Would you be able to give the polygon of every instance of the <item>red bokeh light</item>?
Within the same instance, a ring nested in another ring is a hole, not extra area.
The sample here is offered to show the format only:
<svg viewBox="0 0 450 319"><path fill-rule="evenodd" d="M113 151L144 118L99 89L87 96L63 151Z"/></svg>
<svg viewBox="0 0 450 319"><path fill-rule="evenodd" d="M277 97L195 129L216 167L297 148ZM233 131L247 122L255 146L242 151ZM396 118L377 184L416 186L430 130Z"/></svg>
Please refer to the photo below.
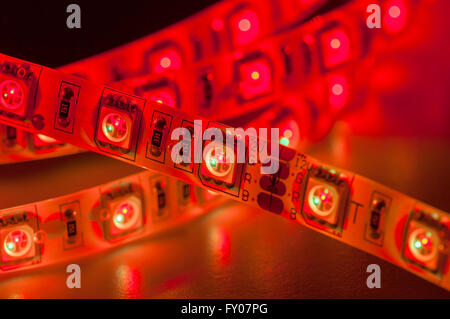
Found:
<svg viewBox="0 0 450 319"><path fill-rule="evenodd" d="M346 32L340 28L335 28L330 30L325 31L321 34L320 38L322 57L322 63L325 68L328 69L332 68L346 61L350 58L350 43L349 38Z"/></svg>
<svg viewBox="0 0 450 319"><path fill-rule="evenodd" d="M172 48L167 48L151 53L149 57L150 66L152 71L158 74L162 73L168 70L179 70L182 66L182 62L181 55L176 49Z"/></svg>
<svg viewBox="0 0 450 319"><path fill-rule="evenodd" d="M271 92L273 87L272 80L272 72L271 67L268 61L264 58L259 58L244 62L239 62L237 71L239 79L239 89L240 97L244 100L249 100L266 94Z"/></svg>
<svg viewBox="0 0 450 319"><path fill-rule="evenodd" d="M224 26L224 24L222 20L220 19L214 19L211 24L211 26L213 30L218 32L219 31L223 30Z"/></svg>
<svg viewBox="0 0 450 319"><path fill-rule="evenodd" d="M329 78L329 86L330 90L329 95L329 102L333 110L339 110L343 108L347 101L348 95L348 86L347 79L343 76L338 75L334 75Z"/></svg>
<svg viewBox="0 0 450 319"><path fill-rule="evenodd" d="M238 12L231 16L229 20L229 25L232 43L237 46L244 45L249 43L253 41L259 36L260 32L260 28L259 21L258 17L256 13L252 11L247 9Z"/></svg>
<svg viewBox="0 0 450 319"><path fill-rule="evenodd" d="M170 58L167 57L163 57L160 61L160 66L165 69L169 68L171 66L171 62Z"/></svg>
<svg viewBox="0 0 450 319"><path fill-rule="evenodd" d="M61 142L57 141L57 140L47 136L40 134L36 134L34 135L33 136L33 142L34 146L39 148L42 147L56 145L61 144Z"/></svg>
<svg viewBox="0 0 450 319"><path fill-rule="evenodd" d="M401 31L405 27L406 23L407 12L405 4L402 0L392 0L387 3L384 11L385 13L383 19L383 28L389 33L395 33Z"/></svg>
<svg viewBox="0 0 450 319"><path fill-rule="evenodd" d="M174 107L178 107L176 92L175 92L170 88L160 88L145 94L145 97L152 101L169 106Z"/></svg>
<svg viewBox="0 0 450 319"><path fill-rule="evenodd" d="M239 30L245 32L250 30L251 26L251 22L247 19L243 19L239 21L238 26Z"/></svg>

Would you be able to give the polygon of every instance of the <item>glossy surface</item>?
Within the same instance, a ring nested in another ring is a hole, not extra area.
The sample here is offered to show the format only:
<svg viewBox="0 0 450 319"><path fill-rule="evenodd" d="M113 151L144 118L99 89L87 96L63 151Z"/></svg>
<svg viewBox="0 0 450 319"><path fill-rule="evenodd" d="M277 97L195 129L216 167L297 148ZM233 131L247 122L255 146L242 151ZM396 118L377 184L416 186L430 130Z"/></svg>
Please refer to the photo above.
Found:
<svg viewBox="0 0 450 319"><path fill-rule="evenodd" d="M274 215L259 213L234 204L173 231L89 260L76 261L82 268L82 289L70 289L66 287L65 264L5 281L0 284L0 298L24 297L65 298L213 298L332 298L343 297L358 298L395 297L450 297L449 293L386 262L280 218ZM382 289L371 289L366 288L366 266L373 263L380 264L382 273Z"/></svg>
<svg viewBox="0 0 450 319"><path fill-rule="evenodd" d="M418 298L450 298L450 293L382 260L272 214L258 211L236 203L231 204L179 228L138 243L89 259L76 261L82 268L82 288L71 290L66 287L65 264L34 272L30 271L0 282L0 298L26 297L53 298L242 298L336 298L340 297L359 298ZM361 137L351 138L338 128L337 132L315 150L308 150L311 155L325 157L329 163L352 169L448 211L449 205L445 189L441 187L448 180L449 172L445 165L450 158L444 142L419 140L373 139ZM1 208L60 195L137 172L136 168L98 155L87 153L43 161L18 164L0 167ZM368 289L366 267L373 263L381 265L382 289ZM343 154L336 151L340 145L345 145ZM407 165L394 164L398 161Z"/></svg>

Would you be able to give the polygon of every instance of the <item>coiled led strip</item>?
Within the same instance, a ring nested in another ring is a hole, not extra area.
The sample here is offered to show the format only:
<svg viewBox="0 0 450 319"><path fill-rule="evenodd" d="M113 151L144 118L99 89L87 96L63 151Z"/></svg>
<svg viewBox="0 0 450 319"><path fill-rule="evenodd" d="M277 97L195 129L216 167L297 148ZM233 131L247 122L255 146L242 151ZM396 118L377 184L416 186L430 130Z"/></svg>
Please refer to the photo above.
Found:
<svg viewBox="0 0 450 319"><path fill-rule="evenodd" d="M273 21L269 26L266 22L263 30L258 30L258 36L252 42L258 39L262 39L303 19L324 4L326 0L319 0L309 3L289 3L266 1L247 1L244 6L240 1L230 0L215 5L184 21L168 28L157 34L146 37L143 43L135 43L113 51L120 54L120 59L130 53L130 49L134 52L139 52L148 42L152 42L151 47L165 49L161 44L162 39L169 38L174 35L180 35L191 29L191 26L215 17L210 26L216 34L212 36L224 38L224 21L241 12L246 13L240 18L249 23L253 23L255 28L257 21L250 21L245 18L250 11L251 20L259 18L253 12L265 12L267 7L273 7L273 16L263 18ZM0 127L0 136L3 146L0 152L0 164L21 161L61 156L80 152L81 150L70 145L45 145L37 148L32 142L38 138L29 135L29 133L18 131L11 135L6 133L11 127ZM88 77L97 78L92 73L91 64L92 58L61 68L64 72L81 74ZM95 63L97 72L108 74L110 66L104 67L112 60L116 59L115 55L103 54L99 62L98 58L94 58L99 64ZM189 56L183 57L183 65L175 72L189 74L192 67L198 64L197 58L190 58L190 52ZM233 56L236 50L230 43L215 52L210 52L215 56ZM182 40L180 50L187 53L190 45L184 39L184 35L169 42L174 43ZM157 99L161 99L166 103L171 102L175 103L176 98L165 92L161 92ZM118 78L112 77L102 77L101 82L115 82ZM162 65L167 67L171 65L171 61L166 56L167 63ZM191 89L182 87L184 96ZM215 113L217 119L225 116ZM217 60L216 64L221 65L222 61ZM132 73L128 73L127 78L131 75L136 76ZM201 34L202 38L209 35ZM187 108L193 108L191 103ZM141 65L145 67L146 61ZM242 44L237 47L246 46ZM240 109L235 109L240 113Z"/></svg>
<svg viewBox="0 0 450 319"><path fill-rule="evenodd" d="M382 31L371 30L370 51L366 52L369 43L359 26L368 1L350 2L337 10L323 14L315 20L303 23L315 10L324 5L326 1L289 4L282 1L249 1L243 4L239 1L227 1L207 9L197 15L157 33L117 49L61 68L66 73L80 74L92 80L109 83L118 88L123 86L133 89L135 94L179 108L187 112L199 114L214 120L221 120L258 110L275 103L283 105L279 112L291 112L290 118L301 119L301 124L293 122L287 132L293 133L292 139L284 138L285 142L297 147L300 139L303 144L320 139L328 132L334 122L340 115L352 110L356 104L360 107L361 101L353 101L355 96L364 96L361 83L356 87L347 87L353 81L352 74L365 74L372 67L363 62L393 49L398 41L385 36ZM80 150L69 145L52 145L37 147L22 142L18 147L5 147L4 153L0 155L0 163L70 154ZM260 97L243 101L238 87L233 84L239 76L238 68L254 67L259 79L271 78L273 87ZM237 21L262 20L265 11L275 12L268 18L271 22L258 32L258 36L247 43L235 44L236 35L233 31ZM158 57L167 62L162 64L168 68L156 72L150 66L149 61ZM210 52L206 49L210 37L220 37L221 48ZM200 92L205 84L202 79L206 79L212 89L207 91L211 99L206 106ZM410 16L416 11L428 9L412 3L407 6ZM327 60L323 41L328 41L334 51ZM205 52L201 57L196 56L195 43L200 43ZM194 36L199 24L205 24L205 30ZM272 126L280 123L268 123L263 116L261 126ZM265 74L258 64L267 65L270 75ZM335 60L339 49L343 50L341 60ZM222 93L219 99L214 92L230 92L226 97ZM0 132L7 143L7 134ZM173 55L174 64L168 62ZM169 67L176 64L181 63L177 68Z"/></svg>
<svg viewBox="0 0 450 319"><path fill-rule="evenodd" d="M446 225L448 222L446 214L426 205L418 204L415 205L411 203L411 200L403 196L392 191L370 182L367 181L361 184L357 194L352 194L352 205L355 205L355 216L353 222L355 224L362 214L364 225L354 226L345 225L344 222L348 220L346 215L340 222L337 215L344 215L348 213L348 206L339 213L341 202L341 198L344 197L344 202L348 201L347 195L331 191L333 199L326 214L319 214L320 210L314 206L316 201L319 208L323 205L319 196L313 196L319 188L322 192L324 187L313 186L310 190L307 182L304 186L301 182L296 187L302 189L302 192L308 192L308 198L312 198L308 203L309 207L305 207L304 200L306 194L292 192L292 201L302 202L299 207L303 205L302 209L294 209L289 212L289 217L299 219L299 210L304 219L305 223L322 231L334 235L341 236L344 241L362 249L373 253L379 256L383 254L384 258L390 259L384 255L385 250L391 250L394 241L397 247L401 246L401 252L399 249L390 251L388 255L393 256L391 261L398 265L400 265L409 270L445 287L448 287L446 276L440 268L429 261L428 258L420 258L420 251L415 249L415 243L412 239L418 231L414 229L416 221L422 221L427 225L432 224L438 220L441 225ZM377 234L377 228L371 224L376 224L372 219L378 208L373 207L376 203L382 199L386 199L385 197L393 199L389 204L389 209L384 211L384 215L395 209L395 215L402 215L403 220L409 215L405 228L404 235L409 237L409 243L414 243L405 246L407 239L392 238L393 230L393 225L401 224L402 219L396 219L390 215L382 217L383 222L382 227L382 232ZM280 203L276 200L274 200L277 190L275 186L277 183L267 186L267 184L261 177L260 182L261 186L265 190L270 189L269 193L270 205L262 208L272 211L279 212L281 206L273 207L272 202ZM359 192L363 193L364 188L369 194L372 189L373 195L369 201L367 198L361 197L365 201L357 202ZM399 207L399 203L410 203L405 205L410 207L409 211L414 210L418 210L420 212L408 213L399 213L397 209L403 210L405 207ZM242 200L248 201L253 192L243 188L242 191ZM267 205L262 191L258 195L258 205L261 206ZM357 230L354 237L347 235L350 229L354 232L354 229L364 229L364 233L359 236ZM310 172L317 172L313 166L315 161L311 160L307 166ZM296 174L296 181L302 180L305 174ZM373 244L385 247L379 251L374 250ZM361 237L371 245L365 245L357 242L362 240ZM389 233L392 235L387 244L385 234ZM382 193L380 198L372 199L377 196L381 189ZM359 204L369 202L364 210L364 204L361 208ZM313 216L315 211L317 216L325 217L321 219ZM315 177L308 176L308 180L314 180ZM134 79L130 80L139 83L140 79ZM283 208L280 213L287 215ZM435 252L436 246L429 248ZM408 256L410 254L414 257L412 261ZM130 87L139 88L139 85L133 85ZM308 213L309 209L313 212L310 216ZM435 216L429 220L428 215ZM414 262L414 258L419 261L423 263ZM357 176L356 180L364 180ZM374 228L369 232L369 226ZM245 178L249 176L247 171ZM417 213L422 217L416 217ZM410 235L408 232L412 226ZM436 245L435 241L433 239L433 245ZM337 228L336 224L342 226ZM330 167L327 171L333 170ZM133 83L129 81L125 84ZM320 180L321 173L318 178ZM366 234L370 232L370 236ZM320 166L320 163L315 164ZM150 76L147 80L152 78ZM329 227L331 225L334 227Z"/></svg>
<svg viewBox="0 0 450 319"><path fill-rule="evenodd" d="M4 113L0 115L1 122L21 127L34 133L38 133L145 168L169 175L198 186L215 191L258 208L275 213L317 230L336 239L385 259L449 290L450 278L446 266L447 260L448 230L450 222L448 214L362 177L321 163L292 149L280 145L279 172L271 176L261 174L261 164L235 164L231 176L219 177L205 169L205 164L196 164L189 167L180 167L171 160L170 152L176 142L169 139L174 128L185 126L199 118L170 107L106 87L60 72L2 55L0 63L26 66L40 82L35 82L37 99L29 97L29 110L33 113L23 119L22 113L15 115ZM417 227L439 232L439 258L432 261L422 261L415 258L405 243ZM77 103L72 105L72 118L77 120L72 132L61 131L54 126L58 111L60 98L58 92L63 84L79 88L79 97ZM103 135L101 125L104 117L113 112L118 113L130 123L129 139L120 143L108 142ZM323 216L314 213L314 208L307 199L310 192L316 193L316 185L334 189L327 194L333 197L330 214ZM211 127L226 129L222 124L203 120L204 126L201 131ZM34 92L31 84L28 92Z"/></svg>
<svg viewBox="0 0 450 319"><path fill-rule="evenodd" d="M40 159L70 154L81 150L68 144L54 143L56 141L41 134L34 135L11 126L2 125L0 135L3 135L2 148L3 153L0 157L0 163L4 163L34 159ZM33 248L36 242L39 248L43 247L47 250L56 251L55 244L52 239L41 242L34 238L33 233L37 234L43 231L26 226L16 226L12 225L11 229L4 239L4 251L7 256L13 257L11 261L2 259L1 269L11 271L21 269L31 266L37 267L57 262L62 259L68 259L65 253L59 258L49 258L52 254L39 255L39 249ZM84 235L85 239L87 234L88 243L80 243L72 237L77 235L68 236L62 238L70 248L70 258L77 258L82 251L82 255L93 253L93 249L84 248L85 244L90 248L89 238L92 240L89 228L76 230L80 227L80 211L70 209L71 214L78 217L69 217L74 220L68 220L61 210L61 223L67 223L67 228L72 221L75 231ZM138 215L134 214L130 219L126 220L125 212L129 214L137 211L138 207L134 201L128 200L124 205L129 205L129 211L120 206L115 209L120 209L119 215L115 212L112 218L114 226L121 230L126 230L136 222ZM46 214L50 212L49 203L65 201L64 197L40 203L34 204L40 212L39 217L40 222L45 224L47 218ZM14 106L7 109L18 109L23 102L23 93L18 86L21 101L14 100ZM112 136L113 131L105 131L109 139L120 143L124 138ZM14 216L16 209L8 209L1 212L2 217ZM13 86L17 87L17 81L4 81L1 88ZM90 190L86 190L81 194L76 195L78 202L82 198L86 197ZM19 241L19 234L26 236L20 239L20 243L10 240L12 236ZM3 100L11 100L8 90ZM107 127L106 123L109 118L105 118L103 127ZM133 238L141 238L144 233ZM11 145L10 140L14 140L15 144ZM36 140L43 145L36 145ZM208 205L201 209L206 210ZM71 242L75 241L75 247ZM19 206L17 210L22 210Z"/></svg>

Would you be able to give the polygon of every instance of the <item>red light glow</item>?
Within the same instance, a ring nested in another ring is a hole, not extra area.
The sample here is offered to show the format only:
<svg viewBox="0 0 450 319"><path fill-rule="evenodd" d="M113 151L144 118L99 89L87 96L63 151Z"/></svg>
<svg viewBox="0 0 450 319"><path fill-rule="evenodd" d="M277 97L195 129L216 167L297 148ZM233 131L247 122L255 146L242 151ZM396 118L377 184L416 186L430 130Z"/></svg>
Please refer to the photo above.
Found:
<svg viewBox="0 0 450 319"><path fill-rule="evenodd" d="M251 26L251 24L249 20L247 19L243 19L239 21L238 26L241 31L245 32L249 30L250 30Z"/></svg>
<svg viewBox="0 0 450 319"><path fill-rule="evenodd" d="M227 228L215 228L211 230L211 239L214 251L215 258L220 264L225 265L229 264L231 260L230 258L231 254L231 242L229 234Z"/></svg>
<svg viewBox="0 0 450 319"><path fill-rule="evenodd" d="M220 19L214 19L211 24L211 26L213 30L218 32L219 31L223 30L224 26L224 24L222 20Z"/></svg>
<svg viewBox="0 0 450 319"><path fill-rule="evenodd" d="M261 77L260 76L259 72L255 71L251 73L251 77L253 80L257 80Z"/></svg>
<svg viewBox="0 0 450 319"><path fill-rule="evenodd" d="M17 109L22 106L25 96L24 92L21 86L17 81L8 80L1 83L0 88L0 101L3 106L8 109L13 109L13 110Z"/></svg>
<svg viewBox="0 0 450 319"><path fill-rule="evenodd" d="M171 62L170 58L166 57L163 57L160 62L160 65L161 67L166 69L170 67L171 63Z"/></svg>
<svg viewBox="0 0 450 319"><path fill-rule="evenodd" d="M332 93L335 95L341 95L343 91L343 88L341 84L334 84L332 87Z"/></svg>
<svg viewBox="0 0 450 319"><path fill-rule="evenodd" d="M332 40L331 40L330 44L331 48L336 49L338 49L340 46L340 41L338 39L334 39Z"/></svg>
<svg viewBox="0 0 450 319"><path fill-rule="evenodd" d="M329 88L330 86L329 102L333 109L339 110L347 103L348 91L348 86L346 78L343 76L334 75L329 78Z"/></svg>
<svg viewBox="0 0 450 319"><path fill-rule="evenodd" d="M399 7L397 6L391 6L389 9L389 15L393 18L397 18L399 17L401 12L400 11Z"/></svg>
<svg viewBox="0 0 450 319"><path fill-rule="evenodd" d="M325 68L329 69L334 67L346 61L350 58L350 45L349 39L347 33L343 30L339 28L335 28L327 31L324 31L321 35L322 63Z"/></svg>
<svg viewBox="0 0 450 319"><path fill-rule="evenodd" d="M113 215L112 219L114 226L121 230L127 230L131 229L136 226L136 225L139 220L141 212L138 206L134 201L128 200L116 208Z"/></svg>
<svg viewBox="0 0 450 319"><path fill-rule="evenodd" d="M218 146L210 149L210 151L206 152L205 159L206 166L209 172L215 176L219 177L223 177L229 175L233 170L234 156L234 152L230 148L226 148L225 151L222 147Z"/></svg>
<svg viewBox="0 0 450 319"><path fill-rule="evenodd" d="M177 93L170 87L161 87L163 88L153 89L155 90L145 92L143 95L146 99L162 104L176 108L177 107L178 107L177 97Z"/></svg>
<svg viewBox="0 0 450 319"><path fill-rule="evenodd" d="M110 146L119 147L122 149L127 150L131 147L131 140L133 129L133 119L130 114L117 109L113 109L109 107L102 106L100 111L99 120L99 124L97 130L97 137L98 141L106 144Z"/></svg>
<svg viewBox="0 0 450 319"><path fill-rule="evenodd" d="M30 233L24 229L15 229L17 230L10 231L5 237L3 244L3 250L11 257L21 257L27 254L31 250L33 241Z"/></svg>
<svg viewBox="0 0 450 319"><path fill-rule="evenodd" d="M116 276L117 275L118 292L119 292L121 298L142 298L142 276L139 270L133 267L126 265L122 265L117 268Z"/></svg>
<svg viewBox="0 0 450 319"><path fill-rule="evenodd" d="M102 123L103 131L106 137L110 140L114 142L122 142L127 136L128 132L128 128L126 119L119 114L115 113L111 113L105 117Z"/></svg>
<svg viewBox="0 0 450 319"><path fill-rule="evenodd" d="M259 19L255 12L248 10L244 10L239 12L238 12L231 16L229 21L230 25L230 31L233 44L238 46L247 44L255 40L259 36L260 30Z"/></svg>
<svg viewBox="0 0 450 319"><path fill-rule="evenodd" d="M286 129L283 134L283 136L287 138L291 138L293 135L292 131L290 129Z"/></svg>
<svg viewBox="0 0 450 319"><path fill-rule="evenodd" d="M417 228L409 234L408 244L410 251L415 259L421 263L428 263L433 261L437 259L438 253L437 245L438 241L436 234L428 229L422 228Z"/></svg>
<svg viewBox="0 0 450 319"><path fill-rule="evenodd" d="M323 217L330 215L333 211L336 205L335 201L337 196L335 191L331 188L326 187L321 185L317 185L311 189L308 198L308 202L310 207L313 211L316 214Z"/></svg>
<svg viewBox="0 0 450 319"><path fill-rule="evenodd" d="M174 48L168 48L152 53L149 57L150 64L152 71L158 74L162 73L168 70L179 70L182 66L182 61L181 56L178 51Z"/></svg>
<svg viewBox="0 0 450 319"><path fill-rule="evenodd" d="M272 73L271 68L269 64L264 58L259 58L252 61L239 63L238 66L239 83L240 95L242 99L247 100L255 98L259 96L264 95L272 91Z"/></svg>
<svg viewBox="0 0 450 319"><path fill-rule="evenodd" d="M383 22L384 28L388 33L396 33L400 31L405 27L406 23L406 7L403 1L399 0L394 0L389 2L388 1L386 8Z"/></svg>

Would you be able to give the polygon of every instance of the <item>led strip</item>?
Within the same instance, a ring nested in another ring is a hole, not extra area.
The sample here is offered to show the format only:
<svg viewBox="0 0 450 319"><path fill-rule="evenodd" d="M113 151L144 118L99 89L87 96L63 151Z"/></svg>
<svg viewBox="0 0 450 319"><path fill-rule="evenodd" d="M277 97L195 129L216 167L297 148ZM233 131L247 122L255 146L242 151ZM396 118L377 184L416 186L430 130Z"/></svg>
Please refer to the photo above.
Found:
<svg viewBox="0 0 450 319"><path fill-rule="evenodd" d="M321 7L327 1L310 1L311 9L305 14L298 14L296 20L275 28L276 17L266 18L260 11L282 12L287 15L289 1L273 1L223 2L227 5L218 11L207 11L157 33L108 52L65 66L61 70L101 83L112 83L118 89L133 90L135 94L171 106L215 120L223 121L250 112L262 112L269 107L278 105L293 112L292 117L301 120L301 141L317 141L327 133L336 120L369 102L365 89L371 84L367 75L373 71L375 58L397 51L404 52L414 45L402 32L410 26L404 18L405 14L411 20L423 18L416 14L421 10L427 10L427 3L415 1L350 1L336 10L323 13L312 19L308 19L313 10ZM386 10L395 4L402 8L400 18L404 22L394 30L389 24L388 17L382 16L386 28L368 32L364 21L367 4L378 3ZM248 43L237 45L236 42L248 32L254 32L259 35L256 39L249 37ZM255 28L244 31L239 29L240 22L253 20ZM261 19L268 23L267 31L257 29ZM220 50L215 50L213 40L217 37L220 44ZM197 54L198 47L203 48L204 54ZM220 28L214 26L218 23Z"/></svg>
<svg viewBox="0 0 450 319"><path fill-rule="evenodd" d="M414 13L421 9L426 10L426 4L399 0L382 2L384 10L394 5L402 7L401 26L389 24L388 17L382 17L386 27L381 31L372 30L369 37L360 26L364 23L362 13L371 1L350 2L339 10L329 12L312 21L304 21L313 13L328 3L321 0L303 4L295 1L227 1L206 10L184 21L159 32L111 51L61 68L64 72L76 74L99 82L110 83L117 88L133 89L134 94L216 120L222 120L254 111L262 112L258 126L287 126L292 134L292 139L288 141L292 147L306 146L310 142L321 139L329 130L337 118L374 101L368 99L364 90L367 85L362 78L374 68L371 61L379 55L394 50L397 46L405 50L405 42L391 36L402 31L406 24L405 11L410 20L415 18ZM16 142L11 147L7 132L12 128L3 128L4 153L0 155L0 163L69 154L80 151L69 145L60 146L56 143L44 144L39 147ZM278 114L286 114L283 118L273 117L275 121L268 119L274 112L273 105L278 105ZM271 22L259 28L262 20ZM241 30L244 21L250 29ZM38 137L29 137L31 141L39 141ZM266 16L267 12L272 12L272 16ZM204 24L204 28L197 27Z"/></svg>
<svg viewBox="0 0 450 319"><path fill-rule="evenodd" d="M324 234L387 260L446 289L450 289L450 277L448 273L448 246L450 219L447 213L357 175L323 164L292 149L280 145L280 169L273 176L260 174L261 164L234 164L231 168L204 163L184 166L173 162L170 155L175 142L169 139L174 128L191 126L195 131L194 120L201 119L173 108L126 93L44 67L1 55L0 93L3 97L0 118L0 122L38 133L145 168L174 177L195 185L221 193L234 199L293 220ZM203 121L202 133L206 128L215 127L225 130L226 126L210 121ZM61 101L75 96L79 98L69 100L69 110L61 115L60 108L68 104ZM7 93L12 94L5 97L1 83L8 83Z"/></svg>
<svg viewBox="0 0 450 319"><path fill-rule="evenodd" d="M1 265L0 269L12 271L32 266L36 267L73 259L100 251L112 245L98 244L98 232L92 235L92 227L87 227L83 221L87 218L81 216L81 210L85 211L85 207L91 208L90 202L96 198L96 192L91 189L75 194L11 209L3 210L2 215L4 219L13 223L5 222L2 241L4 245ZM28 160L59 156L75 153L82 150L40 134L33 134L8 125L0 125L0 135L2 139L2 154L0 154L0 164ZM145 236L148 232L138 232L145 226L138 223L139 219L132 218L121 226L112 216L112 222L106 218L99 217L97 212L91 223L99 228L96 223L103 226L103 238L111 242L111 228L119 234L113 237L121 243L128 241L124 239L131 237L135 239ZM132 205L130 211L159 211L159 208L144 209L141 195L132 193L117 197L119 201L127 201L126 197L131 197L139 202L139 208L134 200L122 205ZM127 189L129 185L139 185L130 183L131 177L113 183ZM54 225L59 224L59 234L55 235L55 230L40 229L38 225ZM56 220L54 215L48 215L59 202L60 213ZM150 178L160 184L161 178L146 173L141 178ZM151 202L157 200L151 191L148 197L143 196ZM211 203L193 211L204 211L211 207ZM176 198L182 198L186 195L178 188ZM185 204L191 202L192 198L182 205L182 209L191 208ZM164 186L161 191L165 199L166 189L170 186ZM169 211L164 209L164 214L157 219L163 219ZM185 188L191 186L185 183L177 182ZM169 207L178 212L181 207ZM152 226L152 232L161 228ZM62 237L63 253L59 241ZM51 252L41 255L41 250ZM207 197L215 196L206 192ZM62 236L57 236L62 232L66 233ZM117 215L121 220L124 215ZM57 255L50 253L60 251ZM132 226L130 232L128 223ZM67 204L68 199L73 200ZM169 225L174 223L171 219ZM20 218L26 216L24 220Z"/></svg>
<svg viewBox="0 0 450 319"><path fill-rule="evenodd" d="M151 42L152 49L142 53L153 60L163 54L168 55L162 58L167 64L159 65L160 71L167 69L173 72L181 74L189 74L193 65L198 66L199 54L203 57L207 56L214 59L214 63L218 66L229 60L236 50L265 37L283 29L303 19L322 6L327 1L319 0L308 3L300 3L296 1L287 1L279 2L270 0L241 2L233 0L220 3L207 9L184 21L135 43L112 51L111 54L103 54L100 58L96 57L60 68L69 73L75 73L84 77L96 78L101 74L101 82L112 83L118 80L122 71L110 65L111 61L128 60L131 52L138 53ZM0 127L0 136L2 140L2 148L0 152L0 164L66 155L75 153L81 150L70 145L62 145L56 142L47 143L40 138L21 131L9 126ZM190 87L180 86L181 92L173 81L165 77L156 79L151 99L163 100L165 104L172 106L179 103L179 93L189 100ZM209 21L211 17L216 17L205 30L209 30L192 37L187 37L186 30L198 30L197 25L203 21ZM212 41L216 43L216 49L206 52L199 48L201 38L207 38L212 35ZM238 39L228 41L224 24L226 20L234 25L230 31ZM184 38L190 38L196 53L192 51ZM144 69L148 67L148 62L143 62ZM209 106L217 101L207 101ZM218 115L216 109L211 115ZM241 30L246 25L249 30ZM263 20L272 22L262 24ZM224 111L218 118L224 117ZM90 68L95 64L95 71ZM127 77L131 76L128 69ZM267 7L273 8L268 12ZM166 38L173 39L166 42ZM186 107L192 108L193 104ZM236 109L240 114L241 110Z"/></svg>
<svg viewBox="0 0 450 319"><path fill-rule="evenodd" d="M205 191L184 182L148 172L144 172L74 193L49 200L37 202L0 211L0 272L2 277L17 271L46 266L98 254L112 248L120 246L178 226L204 214L223 204L226 199L211 192Z"/></svg>

